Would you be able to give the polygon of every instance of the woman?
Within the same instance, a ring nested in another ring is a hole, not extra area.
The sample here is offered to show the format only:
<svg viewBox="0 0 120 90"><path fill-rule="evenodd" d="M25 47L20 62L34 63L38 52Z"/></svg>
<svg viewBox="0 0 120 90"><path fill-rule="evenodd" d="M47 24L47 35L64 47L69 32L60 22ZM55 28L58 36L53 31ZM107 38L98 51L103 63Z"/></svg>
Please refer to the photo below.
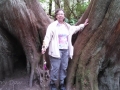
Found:
<svg viewBox="0 0 120 90"><path fill-rule="evenodd" d="M56 79L57 80L60 80L60 90L66 90L65 87L64 81L66 77L66 72L67 74L66 70L68 66L68 64L69 56L72 60L73 52L73 47L71 41L72 35L78 31L83 29L88 23L88 19L87 18L85 22L83 23L85 24L81 24L78 26L72 26L65 22L64 19L65 21L64 11L62 9L58 9L55 13L55 21L50 24L47 29L47 30L43 43L42 54L44 54L49 45L49 53L48 51L50 58L49 56L51 65L50 74L50 84L51 90L57 90L57 88L55 84Z"/></svg>

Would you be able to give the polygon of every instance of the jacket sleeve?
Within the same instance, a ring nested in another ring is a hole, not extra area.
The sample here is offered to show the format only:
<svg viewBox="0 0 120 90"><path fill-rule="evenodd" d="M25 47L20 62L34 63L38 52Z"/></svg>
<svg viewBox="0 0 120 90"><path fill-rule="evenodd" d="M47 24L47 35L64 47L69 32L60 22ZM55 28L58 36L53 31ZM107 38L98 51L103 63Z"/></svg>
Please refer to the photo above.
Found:
<svg viewBox="0 0 120 90"><path fill-rule="evenodd" d="M82 31L85 26L84 24L81 24L77 26L71 26L70 29L72 34L73 34L79 31Z"/></svg>
<svg viewBox="0 0 120 90"><path fill-rule="evenodd" d="M44 48L47 49L51 40L52 36L52 28L51 27L53 26L49 25L47 29L46 34L43 41L44 45Z"/></svg>

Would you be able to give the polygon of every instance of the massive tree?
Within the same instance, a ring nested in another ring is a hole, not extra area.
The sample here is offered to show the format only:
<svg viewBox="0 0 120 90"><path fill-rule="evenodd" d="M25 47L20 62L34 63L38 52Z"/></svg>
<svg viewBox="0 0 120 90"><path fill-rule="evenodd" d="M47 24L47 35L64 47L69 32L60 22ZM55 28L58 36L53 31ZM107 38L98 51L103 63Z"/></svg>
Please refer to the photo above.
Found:
<svg viewBox="0 0 120 90"><path fill-rule="evenodd" d="M89 24L82 32L77 34L78 35L76 40L74 44L74 58L70 62L68 70L67 85L67 90L71 90L71 87L74 83L76 86L76 90L119 90L120 88L120 55L120 49L119 51L120 45L120 9L120 0L91 0L91 2L88 8L77 24L79 24L83 22L88 16L89 20Z"/></svg>
<svg viewBox="0 0 120 90"><path fill-rule="evenodd" d="M74 49L74 56L72 60L70 60L68 70L68 76L66 82L66 84L67 90L72 90L73 86L78 90L119 90L120 88L120 60L119 62L120 56L120 50L119 52L120 45L120 41L119 43L120 37L120 0L91 0L91 2L89 6L83 15L76 24L77 25L84 22L87 17L89 20L89 24L82 32L78 32L76 35L75 34L73 39ZM0 41L1 39L0 48L0 80L2 80L6 75L10 75L14 68L13 65L15 61L14 55L16 51L20 48L20 52L25 53L25 55L29 67L29 62L30 63L31 69L28 67L28 72L29 70L31 71L30 76L30 86L32 86L33 75L35 74L35 68L37 67L40 60L41 54L40 52L41 48L42 41L45 33L45 31L49 23L51 22L49 18L44 11L37 0L1 0L0 3ZM19 47L14 47L17 46Z"/></svg>
<svg viewBox="0 0 120 90"><path fill-rule="evenodd" d="M38 63L40 62L41 54L41 47L44 34L47 27L50 22L50 20L49 18L42 8L37 0L1 0L0 3L0 24L1 38L4 38L2 39L1 39L3 43L0 44L1 51L0 68L0 78L3 79L5 75L4 74L4 73L8 74L12 73L13 69L13 65L10 63L14 63L11 61L15 58L13 57L12 59L12 55L9 55L11 50L14 48L16 48L10 43L10 39L12 43L16 43L16 40L22 48L25 54L27 63L27 71L30 72L30 79L29 83L31 87L32 85L33 78L35 74L36 67L38 67ZM14 47L9 49L10 46L12 46ZM20 48L17 49L16 51ZM8 45L9 43L10 45ZM8 55L10 56L7 56Z"/></svg>

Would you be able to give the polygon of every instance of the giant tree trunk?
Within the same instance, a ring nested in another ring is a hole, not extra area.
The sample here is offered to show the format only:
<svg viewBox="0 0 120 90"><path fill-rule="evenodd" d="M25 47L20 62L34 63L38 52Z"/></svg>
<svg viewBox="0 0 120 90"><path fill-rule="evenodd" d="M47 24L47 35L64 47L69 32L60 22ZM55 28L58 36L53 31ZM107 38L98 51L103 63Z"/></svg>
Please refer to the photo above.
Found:
<svg viewBox="0 0 120 90"><path fill-rule="evenodd" d="M1 0L0 3L0 28L1 32L6 32L9 34L4 34L4 37L9 35L17 39L17 40L22 46L25 53L26 58L27 62L27 70L30 71L30 86L32 86L33 77L35 73L35 70L38 65L39 61L40 63L41 51L41 46L43 38L44 34L45 36L45 31L49 23L51 22L49 18L40 5L38 1L39 0ZM4 75L5 74L1 72L5 72L8 73L9 69L12 69L12 65L13 64L7 63L7 62L11 60L14 58L9 57L11 58L5 59L9 56L6 57L6 54L1 54L0 56L4 57L4 59L0 59L0 67L3 69L0 69L0 78L2 79ZM5 38L4 41L3 45L4 49L7 49L2 53L7 53L8 47L11 45L6 45L6 47L5 48L4 44L7 44L5 43L10 44ZM3 61L4 60L8 60L8 61L4 61L6 63L11 65L11 66L8 67L8 65L4 65ZM10 36L9 38L11 38ZM6 40L6 43L5 42Z"/></svg>
<svg viewBox="0 0 120 90"><path fill-rule="evenodd" d="M119 51L120 45L119 40L120 40L119 36L120 32L120 0L91 0L91 4L90 5L82 17L77 24L83 23L83 22L88 16L89 20L89 25L85 28L83 32L79 33L77 38L74 44L74 56L73 60L70 61L68 69L67 86L67 90L72 90L72 87L75 83L76 87L76 90L119 90L120 88L120 75L119 70L120 66L119 57ZM2 54L0 53L0 66L0 79L4 79L4 74L9 75L12 70L13 69L12 64L13 63L8 60L13 60L12 55L9 54L12 52L13 48L7 49L12 46L8 40L14 38L20 43L23 48L27 60L31 65L31 69L30 86L32 86L32 82L35 69L37 65L40 60L40 56L41 56L40 52L42 40L46 30L47 26L50 22L49 18L47 16L40 5L39 4L37 0L1 0L0 3L0 40L5 42L0 44L0 52L2 52ZM3 53L3 49L5 50ZM3 62L3 60L7 61Z"/></svg>
<svg viewBox="0 0 120 90"><path fill-rule="evenodd" d="M90 5L83 16L82 17L77 24L79 24L83 22L87 16L88 14L89 21L89 25L80 33L78 33L78 36L74 44L74 57L70 62L68 69L67 86L67 90L71 90L71 88L73 85L74 83L76 86L76 90L120 90L120 55L120 49L119 51L120 45L120 0L91 0L91 4Z"/></svg>
<svg viewBox="0 0 120 90"><path fill-rule="evenodd" d="M7 76L11 75L12 71L13 71L13 67L14 59L11 59L14 57L12 57L14 53L13 52L13 48L11 44L10 39L6 37L4 31L3 33L0 27L0 80L2 80Z"/></svg>

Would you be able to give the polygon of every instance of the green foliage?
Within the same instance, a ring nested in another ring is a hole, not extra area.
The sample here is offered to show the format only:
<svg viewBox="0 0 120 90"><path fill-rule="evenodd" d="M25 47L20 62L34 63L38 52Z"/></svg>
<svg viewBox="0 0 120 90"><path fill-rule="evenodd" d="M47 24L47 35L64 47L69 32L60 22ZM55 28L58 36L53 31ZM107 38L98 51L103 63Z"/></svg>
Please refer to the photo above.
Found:
<svg viewBox="0 0 120 90"><path fill-rule="evenodd" d="M75 24L77 21L82 15L88 6L89 4L89 2L79 2L81 3L77 3L71 6L72 7L74 7L73 12L74 10L74 16L72 12L70 15L70 19L65 22L67 22L72 25L76 25ZM72 9L71 8L71 10L72 10ZM66 16L66 18L67 18L67 17Z"/></svg>
<svg viewBox="0 0 120 90"><path fill-rule="evenodd" d="M40 3L42 7L45 11L47 13L48 13L49 7L49 0L39 0Z"/></svg>
<svg viewBox="0 0 120 90"><path fill-rule="evenodd" d="M68 20L66 17L65 22L66 22L70 24L71 25L75 25L75 24L77 21L77 19L72 18Z"/></svg>
<svg viewBox="0 0 120 90"><path fill-rule="evenodd" d="M70 0L70 5L69 10L70 8L69 12L70 11L68 15L70 16L68 18L67 15L65 21L72 25L74 25L77 21L82 15L88 6L90 2L89 1L85 1L81 0L78 2L80 3L76 2L76 0L75 1L74 3L73 0ZM39 0L39 1L41 4L46 13L48 14L49 8L49 0ZM56 7L54 5L54 0L53 0L52 12L51 13L53 16L54 14L54 12L55 8L54 9L53 7ZM64 2L63 4L64 0L61 0L61 8L65 9L64 8Z"/></svg>
<svg viewBox="0 0 120 90"><path fill-rule="evenodd" d="M89 2L79 2L81 3L77 3L74 9L75 11L75 13L77 17L76 19L79 19L82 15L88 6L89 4Z"/></svg>
<svg viewBox="0 0 120 90"><path fill-rule="evenodd" d="M74 25L75 25L75 24L77 21L77 19L73 19L73 18L69 20L69 24Z"/></svg>
<svg viewBox="0 0 120 90"><path fill-rule="evenodd" d="M39 2L44 3L47 1L45 0L39 0Z"/></svg>

